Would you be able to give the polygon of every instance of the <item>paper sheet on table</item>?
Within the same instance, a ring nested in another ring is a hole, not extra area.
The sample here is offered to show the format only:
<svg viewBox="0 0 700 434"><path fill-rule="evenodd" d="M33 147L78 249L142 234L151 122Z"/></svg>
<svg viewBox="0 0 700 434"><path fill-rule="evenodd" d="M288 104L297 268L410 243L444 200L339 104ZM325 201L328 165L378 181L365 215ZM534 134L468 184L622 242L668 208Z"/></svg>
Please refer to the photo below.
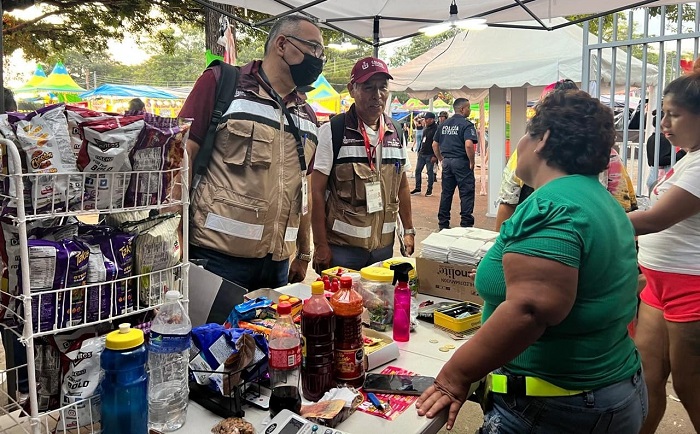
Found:
<svg viewBox="0 0 700 434"><path fill-rule="evenodd" d="M418 396L387 394L375 394L385 408L384 412L377 409L374 406L367 398L366 392L362 391L364 400L357 409L359 411L383 418L389 420L394 420L417 401ZM406 375L416 375L415 373L395 366L388 366L381 371L381 374Z"/></svg>

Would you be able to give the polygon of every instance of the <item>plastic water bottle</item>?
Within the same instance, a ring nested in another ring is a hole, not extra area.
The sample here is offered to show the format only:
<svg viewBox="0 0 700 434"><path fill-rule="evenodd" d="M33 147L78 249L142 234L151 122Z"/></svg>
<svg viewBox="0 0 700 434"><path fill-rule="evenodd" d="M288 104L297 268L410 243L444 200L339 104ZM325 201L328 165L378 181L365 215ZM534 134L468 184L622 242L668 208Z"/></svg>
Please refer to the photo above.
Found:
<svg viewBox="0 0 700 434"><path fill-rule="evenodd" d="M300 383L301 353L301 341L299 333L291 317L291 305L287 302L279 302L277 308L278 318L270 332L269 343L269 367L271 387L272 391L269 404L270 416L273 417L282 410L287 409L299 415L301 408L301 397L299 389Z"/></svg>
<svg viewBox="0 0 700 434"><path fill-rule="evenodd" d="M152 323L148 348L148 364L150 379L148 398L148 404L149 424L150 428L164 432L168 432L176 430L183 426L186 420L189 390L188 385L188 374L191 322L180 300L180 292L172 290L165 294L165 303L160 309Z"/></svg>
<svg viewBox="0 0 700 434"><path fill-rule="evenodd" d="M108 334L106 338L105 348L100 357L100 364L103 371L103 375L100 385L101 407L101 425L103 434L145 434L148 430L148 416L144 409L147 405L148 381L148 375L146 371L147 353L144 343L144 335L142 330L130 328L130 324L124 323L119 325L119 329Z"/></svg>

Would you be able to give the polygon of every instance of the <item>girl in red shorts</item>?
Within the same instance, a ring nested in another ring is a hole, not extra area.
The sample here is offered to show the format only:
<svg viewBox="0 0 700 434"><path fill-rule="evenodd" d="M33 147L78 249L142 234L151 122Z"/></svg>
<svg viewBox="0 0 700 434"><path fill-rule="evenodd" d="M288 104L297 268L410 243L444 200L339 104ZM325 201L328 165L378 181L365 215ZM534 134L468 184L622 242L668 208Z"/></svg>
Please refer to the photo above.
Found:
<svg viewBox="0 0 700 434"><path fill-rule="evenodd" d="M675 391L688 413L696 431L700 431L700 69L696 60L696 68L693 73L679 78L670 83L664 91L661 130L671 143L687 151L686 157L675 164L653 188L650 194L651 209L644 211L630 213L630 219L639 238L639 264L648 283L641 293L641 303L635 341L640 352L649 395L649 412L641 433L654 433L664 413L666 405L666 383L671 373Z"/></svg>

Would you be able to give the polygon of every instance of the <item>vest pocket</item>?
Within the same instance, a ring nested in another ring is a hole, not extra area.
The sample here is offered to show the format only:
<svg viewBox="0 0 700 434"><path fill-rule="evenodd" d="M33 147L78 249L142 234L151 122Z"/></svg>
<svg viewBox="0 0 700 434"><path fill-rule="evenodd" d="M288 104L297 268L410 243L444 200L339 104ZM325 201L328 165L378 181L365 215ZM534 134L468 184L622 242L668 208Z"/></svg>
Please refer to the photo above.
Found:
<svg viewBox="0 0 700 434"><path fill-rule="evenodd" d="M396 223L398 217L399 203L390 203L386 204L384 214L384 221L383 225L381 229L381 247L383 247L393 243L395 235Z"/></svg>
<svg viewBox="0 0 700 434"><path fill-rule="evenodd" d="M228 120L226 123L226 133L224 138L225 142L219 146L223 155L223 160L227 165L238 166L242 166L247 165L253 167L269 168L272 161L272 144L274 140L276 130L269 126L244 120Z"/></svg>
<svg viewBox="0 0 700 434"><path fill-rule="evenodd" d="M286 257L296 250L296 242L299 229L301 216L300 212L300 201L291 201L291 207L284 235L285 251L283 252ZM306 251L301 253L307 253Z"/></svg>

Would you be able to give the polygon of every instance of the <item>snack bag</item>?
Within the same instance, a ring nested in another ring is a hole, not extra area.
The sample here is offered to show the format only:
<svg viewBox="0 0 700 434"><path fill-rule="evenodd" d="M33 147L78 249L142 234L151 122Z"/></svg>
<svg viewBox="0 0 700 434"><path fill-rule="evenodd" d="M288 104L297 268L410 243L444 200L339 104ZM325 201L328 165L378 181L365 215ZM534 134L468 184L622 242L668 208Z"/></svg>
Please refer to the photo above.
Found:
<svg viewBox="0 0 700 434"><path fill-rule="evenodd" d="M148 113L144 115L145 125L131 154L130 158L134 172L132 176L127 195L127 205L132 206L154 205L170 202L175 176L180 173L174 170L182 166L186 142L188 137L191 120L160 117Z"/></svg>
<svg viewBox="0 0 700 434"><path fill-rule="evenodd" d="M130 178L129 173L122 173L131 171L132 167L128 157L144 125L143 116L120 116L80 123L78 127L83 141L77 162L79 170L97 174L86 177L85 185L84 209L102 209L123 208L125 204L124 200Z"/></svg>
<svg viewBox="0 0 700 434"><path fill-rule="evenodd" d="M65 109L66 111L67 123L69 132L71 147L77 160L83 141L80 132L79 123L110 118L116 116L113 115L97 112L83 107L67 105Z"/></svg>
<svg viewBox="0 0 700 434"><path fill-rule="evenodd" d="M151 306L160 302L164 293L174 288L175 282L175 275L174 270L165 270L176 265L180 262L181 248L179 244L178 229L181 218L180 214L168 213L155 216L139 222L129 222L121 226L121 230L138 236L133 244L134 250L135 273L141 276L139 280L140 288L139 299L141 306ZM161 270L167 271L157 272Z"/></svg>
<svg viewBox="0 0 700 434"><path fill-rule="evenodd" d="M8 176L2 176L2 181L0 185L4 194L9 197L3 199L2 210L2 215L13 214L16 212L17 204L17 198L20 191L24 194L25 204L25 210L30 211L29 207L31 203L31 190L28 184L19 190L14 179ZM21 147L14 131L9 121L7 114L0 114L0 136L15 143L16 146L22 156ZM21 167L16 170L15 166L17 163L21 164L21 162L15 162L14 159L9 158L8 151L3 143L0 149L2 156L1 160L2 167L0 170L1 175L8 175L17 172Z"/></svg>
<svg viewBox="0 0 700 434"><path fill-rule="evenodd" d="M31 185L31 209L36 213L54 210L65 210L78 201L82 193L82 181L80 176L66 174L76 171L76 159L71 149L64 104L58 104L40 109L25 116L21 114L10 114L8 118L14 130L19 144L24 154L26 169L27 173L41 175L28 177Z"/></svg>

